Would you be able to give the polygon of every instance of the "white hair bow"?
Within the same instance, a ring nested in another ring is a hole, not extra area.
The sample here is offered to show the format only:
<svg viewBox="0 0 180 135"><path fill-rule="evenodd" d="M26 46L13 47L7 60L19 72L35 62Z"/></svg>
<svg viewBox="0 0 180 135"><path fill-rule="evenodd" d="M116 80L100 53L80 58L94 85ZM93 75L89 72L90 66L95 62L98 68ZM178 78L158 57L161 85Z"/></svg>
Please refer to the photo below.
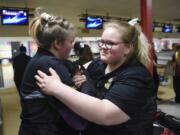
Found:
<svg viewBox="0 0 180 135"><path fill-rule="evenodd" d="M47 22L51 17L51 16L45 12L41 14L41 18L42 16Z"/></svg>
<svg viewBox="0 0 180 135"><path fill-rule="evenodd" d="M137 24L138 20L138 18L135 18L131 20L127 23L133 26L136 24Z"/></svg>
<svg viewBox="0 0 180 135"><path fill-rule="evenodd" d="M84 48L84 44L82 43L80 43L80 47L83 48Z"/></svg>

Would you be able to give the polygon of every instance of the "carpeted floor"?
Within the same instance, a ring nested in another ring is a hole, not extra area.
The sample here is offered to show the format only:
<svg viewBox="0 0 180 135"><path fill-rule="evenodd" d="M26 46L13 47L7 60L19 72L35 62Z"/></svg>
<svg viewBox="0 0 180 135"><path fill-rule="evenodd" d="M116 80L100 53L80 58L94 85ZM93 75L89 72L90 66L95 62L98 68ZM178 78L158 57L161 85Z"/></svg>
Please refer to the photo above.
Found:
<svg viewBox="0 0 180 135"><path fill-rule="evenodd" d="M18 131L20 122L20 118L19 117L21 109L20 105L19 98L18 94L15 88L10 88L8 89L0 89L0 96L2 107L2 111L3 111L2 115L3 121L3 135L18 135Z"/></svg>

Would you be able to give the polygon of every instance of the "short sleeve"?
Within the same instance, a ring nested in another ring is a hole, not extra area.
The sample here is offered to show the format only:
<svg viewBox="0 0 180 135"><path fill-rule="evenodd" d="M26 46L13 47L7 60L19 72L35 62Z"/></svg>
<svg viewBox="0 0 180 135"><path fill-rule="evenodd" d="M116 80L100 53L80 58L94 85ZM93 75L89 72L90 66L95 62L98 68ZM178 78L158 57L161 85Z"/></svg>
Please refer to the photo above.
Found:
<svg viewBox="0 0 180 135"><path fill-rule="evenodd" d="M38 69L43 71L44 72L49 75L50 73L49 74L49 69L50 67L53 68L61 79L63 83L65 83L67 85L72 86L73 84L72 78L70 72L69 74L68 68L64 65L63 61L60 60L54 57L48 57L50 56L46 57L47 56L43 57L42 57L39 62L40 64L39 68ZM45 94L48 99L49 103L53 106L57 106L57 108L61 108L63 104L63 106L65 105L61 102L52 97ZM43 60L46 59L46 61Z"/></svg>
<svg viewBox="0 0 180 135"><path fill-rule="evenodd" d="M87 123L87 121L83 119L68 108L61 102L55 98L53 97L48 96L48 102L58 113L58 114L62 116L62 117L69 126L73 128L78 130L82 130L86 127ZM57 73L60 77L63 83L68 84L66 85L72 86L73 84L72 78L68 68L66 64L68 64L63 62L65 61L60 61L56 59L52 58L49 62L48 67L52 67ZM67 63L70 64L72 63ZM67 65L70 66L72 65Z"/></svg>
<svg viewBox="0 0 180 135"><path fill-rule="evenodd" d="M129 116L131 117L132 116L136 113L146 104L147 96L150 95L150 90L151 92L153 91L153 87L150 86L153 86L151 78L147 76L144 76L142 73L138 72L136 74L136 69L133 71L128 73L128 70L127 73L120 75L121 77L116 80L112 85L109 90L105 98L106 99L110 101L116 105L122 110ZM141 69L140 71L142 71Z"/></svg>
<svg viewBox="0 0 180 135"><path fill-rule="evenodd" d="M49 62L49 67L52 67L57 73L60 77L63 83L68 84L66 85L72 86L74 84L72 78L71 74L68 68L64 62L56 59L54 58L53 57L50 64Z"/></svg>

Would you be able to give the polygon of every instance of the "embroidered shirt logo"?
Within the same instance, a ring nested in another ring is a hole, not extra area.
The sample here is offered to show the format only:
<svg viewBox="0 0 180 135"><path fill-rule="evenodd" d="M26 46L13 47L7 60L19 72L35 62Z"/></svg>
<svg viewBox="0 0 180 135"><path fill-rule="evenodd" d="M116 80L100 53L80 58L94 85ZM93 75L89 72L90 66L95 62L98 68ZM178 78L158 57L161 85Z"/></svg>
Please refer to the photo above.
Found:
<svg viewBox="0 0 180 135"><path fill-rule="evenodd" d="M107 84L106 82L104 86L108 91L112 83L113 79L114 78L109 78L111 79L108 79Z"/></svg>

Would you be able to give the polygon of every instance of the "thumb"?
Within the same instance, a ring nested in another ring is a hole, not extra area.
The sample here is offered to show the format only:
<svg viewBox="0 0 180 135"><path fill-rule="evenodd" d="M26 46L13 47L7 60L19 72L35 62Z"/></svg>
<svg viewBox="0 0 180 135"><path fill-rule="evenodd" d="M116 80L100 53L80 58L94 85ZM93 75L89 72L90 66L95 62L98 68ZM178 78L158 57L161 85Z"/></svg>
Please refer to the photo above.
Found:
<svg viewBox="0 0 180 135"><path fill-rule="evenodd" d="M57 73L53 68L49 68L49 71L51 75L52 76L61 81L61 78L59 77Z"/></svg>
<svg viewBox="0 0 180 135"><path fill-rule="evenodd" d="M57 75L56 71L52 68L50 66L49 71L52 76L54 75Z"/></svg>

